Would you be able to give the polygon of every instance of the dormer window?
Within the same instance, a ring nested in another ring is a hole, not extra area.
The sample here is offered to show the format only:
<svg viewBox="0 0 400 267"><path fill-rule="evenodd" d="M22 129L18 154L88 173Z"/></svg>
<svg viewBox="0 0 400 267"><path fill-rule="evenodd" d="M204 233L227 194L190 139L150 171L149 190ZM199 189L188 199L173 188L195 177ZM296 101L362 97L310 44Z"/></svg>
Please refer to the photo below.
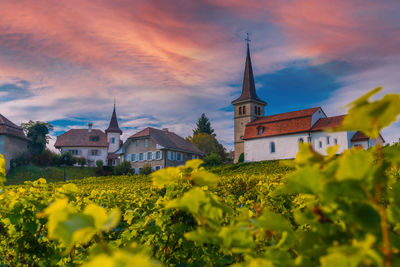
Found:
<svg viewBox="0 0 400 267"><path fill-rule="evenodd" d="M262 135L264 131L264 127L260 126L257 128L257 133L258 135Z"/></svg>
<svg viewBox="0 0 400 267"><path fill-rule="evenodd" d="M93 142L98 142L99 140L99 136L91 136L90 135L89 140Z"/></svg>

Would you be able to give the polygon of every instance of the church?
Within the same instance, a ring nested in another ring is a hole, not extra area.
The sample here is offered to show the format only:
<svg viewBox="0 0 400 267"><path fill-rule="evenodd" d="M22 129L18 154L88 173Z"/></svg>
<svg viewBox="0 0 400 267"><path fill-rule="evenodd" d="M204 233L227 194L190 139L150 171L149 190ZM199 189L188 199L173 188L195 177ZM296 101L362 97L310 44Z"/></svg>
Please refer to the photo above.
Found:
<svg viewBox="0 0 400 267"><path fill-rule="evenodd" d="M321 107L317 107L295 111L272 115L264 116L265 108L267 103L257 96L254 79L250 54L249 43L247 43L247 51L242 90L240 97L233 101L234 111L234 147L235 151L234 160L236 163L243 152L245 162L295 158L298 151L298 142L307 142L311 143L314 150L322 154L326 154L326 148L335 145L339 145L338 153L342 153L343 151L352 147L360 147L367 148L376 144L385 142L381 136L376 139L372 139L366 136L362 132L356 131L330 132L325 132L326 129L333 128L341 125L344 115L328 117Z"/></svg>

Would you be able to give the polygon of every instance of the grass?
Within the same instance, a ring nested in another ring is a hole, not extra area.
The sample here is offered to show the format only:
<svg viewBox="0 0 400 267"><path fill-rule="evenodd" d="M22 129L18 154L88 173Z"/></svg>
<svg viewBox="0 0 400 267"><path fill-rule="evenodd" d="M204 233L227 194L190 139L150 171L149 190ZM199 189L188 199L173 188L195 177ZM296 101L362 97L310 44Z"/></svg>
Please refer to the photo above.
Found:
<svg viewBox="0 0 400 267"><path fill-rule="evenodd" d="M45 178L49 182L53 182L64 181L64 168L52 166L53 167L41 167L30 165L25 166L21 166L13 169L7 174L7 180L6 185L22 184L26 181L31 181L35 180L39 178ZM66 175L66 179L80 179L82 178L96 176L94 168L86 167L79 167L67 166L65 169Z"/></svg>

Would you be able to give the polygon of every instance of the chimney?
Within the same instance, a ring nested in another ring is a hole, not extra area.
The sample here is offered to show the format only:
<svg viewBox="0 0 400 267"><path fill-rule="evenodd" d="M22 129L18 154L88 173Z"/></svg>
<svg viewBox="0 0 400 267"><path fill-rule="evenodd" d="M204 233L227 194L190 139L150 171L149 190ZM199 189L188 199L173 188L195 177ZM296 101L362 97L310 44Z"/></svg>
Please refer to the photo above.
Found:
<svg viewBox="0 0 400 267"><path fill-rule="evenodd" d="M168 128L164 128L161 130L168 132Z"/></svg>
<svg viewBox="0 0 400 267"><path fill-rule="evenodd" d="M92 128L93 124L91 123L89 123L88 126L88 132L91 133L92 132Z"/></svg>

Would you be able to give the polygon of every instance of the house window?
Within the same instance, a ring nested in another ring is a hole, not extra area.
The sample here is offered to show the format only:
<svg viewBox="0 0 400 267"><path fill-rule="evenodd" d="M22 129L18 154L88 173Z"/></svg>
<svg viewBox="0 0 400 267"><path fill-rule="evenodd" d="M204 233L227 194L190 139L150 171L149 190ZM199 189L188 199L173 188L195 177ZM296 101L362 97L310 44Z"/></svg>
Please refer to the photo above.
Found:
<svg viewBox="0 0 400 267"><path fill-rule="evenodd" d="M330 143L330 137L328 136L327 135L326 140L327 145L331 144Z"/></svg>
<svg viewBox="0 0 400 267"><path fill-rule="evenodd" d="M152 152L147 152L147 160L152 160Z"/></svg>
<svg viewBox="0 0 400 267"><path fill-rule="evenodd" d="M172 160L176 160L176 152L172 152Z"/></svg>
<svg viewBox="0 0 400 267"><path fill-rule="evenodd" d="M115 137L111 138L111 143L114 144L115 142L115 138L113 138Z"/></svg>
<svg viewBox="0 0 400 267"><path fill-rule="evenodd" d="M139 147L139 140L136 140L135 143L136 143L136 147Z"/></svg>
<svg viewBox="0 0 400 267"><path fill-rule="evenodd" d="M144 153L139 153L139 161L143 161L144 159Z"/></svg>
<svg viewBox="0 0 400 267"><path fill-rule="evenodd" d="M72 149L74 150L70 150L68 151L72 154L70 155L79 155L80 154L80 150L78 150Z"/></svg>
<svg viewBox="0 0 400 267"><path fill-rule="evenodd" d="M161 159L161 151L156 151L156 158L157 160Z"/></svg>
<svg viewBox="0 0 400 267"><path fill-rule="evenodd" d="M258 115L261 115L261 109L262 108L258 107Z"/></svg>
<svg viewBox="0 0 400 267"><path fill-rule="evenodd" d="M242 115L242 107L239 107L239 115Z"/></svg>
<svg viewBox="0 0 400 267"><path fill-rule="evenodd" d="M155 166L155 170L160 170L161 168L161 166Z"/></svg>
<svg viewBox="0 0 400 267"><path fill-rule="evenodd" d="M99 155L99 151L97 150L91 150L91 155L94 156L98 156Z"/></svg>
<svg viewBox="0 0 400 267"><path fill-rule="evenodd" d="M311 143L311 137L309 135L307 138L307 142L310 143Z"/></svg>
<svg viewBox="0 0 400 267"><path fill-rule="evenodd" d="M258 110L257 106L253 107L255 108L255 114L258 115Z"/></svg>
<svg viewBox="0 0 400 267"><path fill-rule="evenodd" d="M272 142L270 144L270 153L275 153L275 144L276 143Z"/></svg>
<svg viewBox="0 0 400 267"><path fill-rule="evenodd" d="M338 141L336 137L334 140L334 144L337 145L338 143Z"/></svg>
<svg viewBox="0 0 400 267"><path fill-rule="evenodd" d="M182 154L183 153L177 153L177 159L178 161L182 161L182 157L183 159Z"/></svg>
<svg viewBox="0 0 400 267"><path fill-rule="evenodd" d="M168 151L167 154L167 158L168 160L172 160L172 158L171 151Z"/></svg>
<svg viewBox="0 0 400 267"><path fill-rule="evenodd" d="M132 162L136 161L136 154L131 154L131 160Z"/></svg>
<svg viewBox="0 0 400 267"><path fill-rule="evenodd" d="M246 106L243 106L243 114L246 114Z"/></svg>
<svg viewBox="0 0 400 267"><path fill-rule="evenodd" d="M303 138L299 138L298 141L300 143L304 143L304 139Z"/></svg>
<svg viewBox="0 0 400 267"><path fill-rule="evenodd" d="M148 147L148 139L145 139L144 142L144 147Z"/></svg>
<svg viewBox="0 0 400 267"><path fill-rule="evenodd" d="M257 133L258 135L262 135L264 130L264 127L258 127L257 129Z"/></svg>
<svg viewBox="0 0 400 267"><path fill-rule="evenodd" d="M319 148L322 148L322 143L323 142L319 141Z"/></svg>
<svg viewBox="0 0 400 267"><path fill-rule="evenodd" d="M90 135L89 140L93 142L98 142L99 140L99 136L91 136Z"/></svg>

